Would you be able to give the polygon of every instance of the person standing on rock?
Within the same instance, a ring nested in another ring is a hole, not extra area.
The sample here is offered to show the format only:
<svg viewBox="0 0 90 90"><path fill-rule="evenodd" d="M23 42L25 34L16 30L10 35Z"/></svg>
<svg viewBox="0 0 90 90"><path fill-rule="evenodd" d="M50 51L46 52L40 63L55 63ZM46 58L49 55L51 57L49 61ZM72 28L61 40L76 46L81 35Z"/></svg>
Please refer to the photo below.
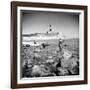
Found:
<svg viewBox="0 0 90 90"><path fill-rule="evenodd" d="M58 47L59 45L59 51L62 51L62 41L60 37L59 42Z"/></svg>

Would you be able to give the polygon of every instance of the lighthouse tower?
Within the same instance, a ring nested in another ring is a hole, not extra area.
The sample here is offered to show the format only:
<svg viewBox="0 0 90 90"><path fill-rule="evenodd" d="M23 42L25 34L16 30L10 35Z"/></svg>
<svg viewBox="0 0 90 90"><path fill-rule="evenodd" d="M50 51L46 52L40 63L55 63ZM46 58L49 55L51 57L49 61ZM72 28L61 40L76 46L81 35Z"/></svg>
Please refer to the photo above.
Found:
<svg viewBox="0 0 90 90"><path fill-rule="evenodd" d="M52 30L52 25L50 23L49 28L50 33Z"/></svg>

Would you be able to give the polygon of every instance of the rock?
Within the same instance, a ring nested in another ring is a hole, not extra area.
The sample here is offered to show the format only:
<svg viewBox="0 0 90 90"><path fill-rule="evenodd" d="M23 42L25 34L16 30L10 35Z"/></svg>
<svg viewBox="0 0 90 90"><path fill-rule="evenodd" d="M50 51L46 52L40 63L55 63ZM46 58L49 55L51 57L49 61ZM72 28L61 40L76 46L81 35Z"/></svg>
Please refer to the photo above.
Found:
<svg viewBox="0 0 90 90"><path fill-rule="evenodd" d="M63 56L65 60L67 60L72 57L72 53L69 51L65 49L63 49L63 53L64 51Z"/></svg>
<svg viewBox="0 0 90 90"><path fill-rule="evenodd" d="M39 65L34 65L32 69L32 76L35 77L39 77L41 73L41 69Z"/></svg>
<svg viewBox="0 0 90 90"><path fill-rule="evenodd" d="M57 74L58 76L62 76L69 75L69 73L67 69L59 67L58 69L57 67Z"/></svg>

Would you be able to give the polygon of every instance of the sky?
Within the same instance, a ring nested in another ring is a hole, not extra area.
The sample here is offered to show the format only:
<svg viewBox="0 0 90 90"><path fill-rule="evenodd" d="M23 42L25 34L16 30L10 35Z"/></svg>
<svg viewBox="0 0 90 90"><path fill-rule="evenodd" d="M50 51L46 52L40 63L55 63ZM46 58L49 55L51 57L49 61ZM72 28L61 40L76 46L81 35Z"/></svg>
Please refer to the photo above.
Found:
<svg viewBox="0 0 90 90"><path fill-rule="evenodd" d="M67 38L78 38L79 36L79 15L74 13L57 12L56 12L40 11L22 11L22 23L21 21L22 25L22 34L26 34L37 33L44 33L48 31L49 30L49 26L50 24L52 25L52 29L54 32L58 32L63 33L63 35Z"/></svg>

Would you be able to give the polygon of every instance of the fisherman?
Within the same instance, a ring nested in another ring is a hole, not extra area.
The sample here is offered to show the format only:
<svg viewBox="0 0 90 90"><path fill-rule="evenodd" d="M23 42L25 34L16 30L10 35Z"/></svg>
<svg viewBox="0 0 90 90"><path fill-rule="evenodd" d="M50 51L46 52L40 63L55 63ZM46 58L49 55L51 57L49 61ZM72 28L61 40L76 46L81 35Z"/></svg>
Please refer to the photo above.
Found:
<svg viewBox="0 0 90 90"><path fill-rule="evenodd" d="M62 41L60 37L59 42L58 47L59 45L59 51L62 51Z"/></svg>

